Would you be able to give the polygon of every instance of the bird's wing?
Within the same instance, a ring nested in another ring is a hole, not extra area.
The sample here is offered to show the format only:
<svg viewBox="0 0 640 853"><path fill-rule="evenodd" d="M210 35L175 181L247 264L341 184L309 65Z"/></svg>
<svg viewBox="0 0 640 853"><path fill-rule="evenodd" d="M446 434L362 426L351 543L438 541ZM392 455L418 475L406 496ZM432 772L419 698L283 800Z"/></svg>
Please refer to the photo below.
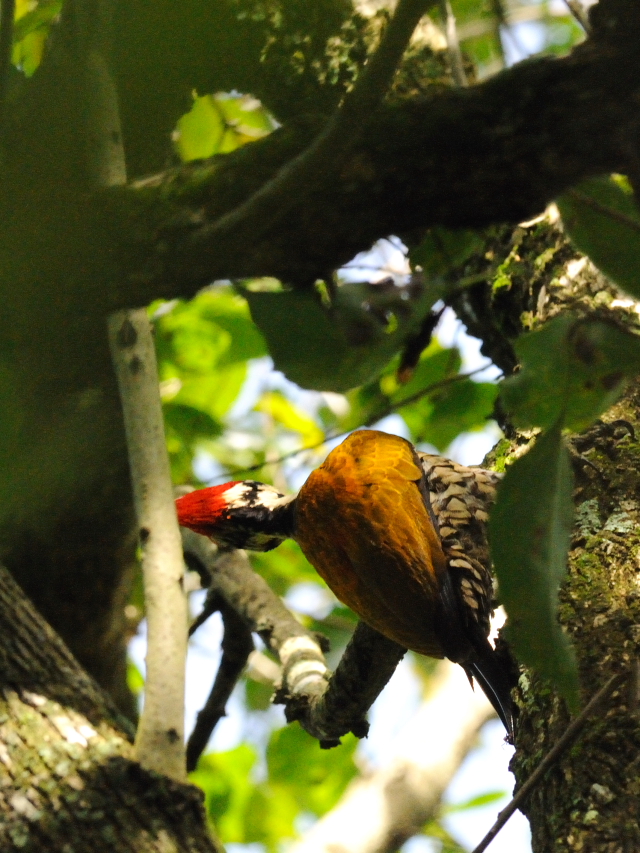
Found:
<svg viewBox="0 0 640 853"><path fill-rule="evenodd" d="M479 468L466 467L444 458L422 453L418 453L425 476L431 507L436 520L451 579L457 596L461 597L471 638L476 635L475 626L479 626L482 636L486 637L489 632L489 621L492 614L493 587L487 531L487 523L490 509L495 500L496 489L502 475Z"/></svg>
<svg viewBox="0 0 640 853"><path fill-rule="evenodd" d="M447 657L461 663L470 678L475 677L495 709L509 733L513 735L513 709L510 679L505 667L488 640L492 613L493 585L487 531L489 512L494 502L501 475L481 468L466 467L441 457L418 453L425 476L432 511L436 518L448 569L441 585L442 609L439 630ZM455 610L461 619L466 646L455 626Z"/></svg>

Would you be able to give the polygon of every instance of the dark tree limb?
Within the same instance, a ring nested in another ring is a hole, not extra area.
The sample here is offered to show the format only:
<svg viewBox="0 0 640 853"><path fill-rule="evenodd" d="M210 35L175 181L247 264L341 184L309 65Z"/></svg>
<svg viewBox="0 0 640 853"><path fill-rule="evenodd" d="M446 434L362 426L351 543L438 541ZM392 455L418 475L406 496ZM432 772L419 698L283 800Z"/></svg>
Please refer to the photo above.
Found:
<svg viewBox="0 0 640 853"><path fill-rule="evenodd" d="M389 233L412 234L438 223L452 227L480 227L497 222L516 222L539 213L548 202L586 176L626 169L637 146L640 126L640 20L632 0L603 0L592 14L593 36L564 59L543 58L522 63L475 87L435 94L429 98L380 108L371 118L365 135L339 163L327 162L321 185L307 184L302 172L298 186L289 187L285 198L272 197L272 212L256 236L254 219L233 216L231 230L217 231L215 222L235 211L315 141L326 123L320 118L292 125L222 160L189 166L152 178L105 198L112 236L122 248L122 285L102 295L109 308L147 302L156 297L190 296L214 279L271 275L306 286Z"/></svg>
<svg viewBox="0 0 640 853"><path fill-rule="evenodd" d="M415 28L427 10L437 0L400 0L379 47L358 78L353 90L310 146L281 169L242 204L213 223L203 226L199 239L207 243L224 241L229 236L233 236L237 228L250 229L255 239L271 231L296 205L296 191L303 185L307 194L323 183L329 164L342 163L345 154L363 134L375 110L381 103Z"/></svg>
<svg viewBox="0 0 640 853"><path fill-rule="evenodd" d="M187 772L193 771L210 738L215 727L226 712L226 704L247 662L248 657L254 648L251 632L246 623L227 602L220 598L217 608L221 614L224 628L221 661L212 688L205 704L197 716L196 723L187 743Z"/></svg>
<svg viewBox="0 0 640 853"><path fill-rule="evenodd" d="M282 679L276 693L276 701L284 704L288 721L297 719L302 727L325 747L337 745L341 737L351 731L359 737L365 736L368 730L365 714L393 673L405 650L360 622L335 673L331 675L326 665L320 638L306 629L296 620L262 578L253 572L243 551L231 551L218 556L216 547L208 540L190 531L183 530L183 542L186 555L201 562L211 573L212 586L241 617L249 628L259 634L267 646L278 655L282 666Z"/></svg>

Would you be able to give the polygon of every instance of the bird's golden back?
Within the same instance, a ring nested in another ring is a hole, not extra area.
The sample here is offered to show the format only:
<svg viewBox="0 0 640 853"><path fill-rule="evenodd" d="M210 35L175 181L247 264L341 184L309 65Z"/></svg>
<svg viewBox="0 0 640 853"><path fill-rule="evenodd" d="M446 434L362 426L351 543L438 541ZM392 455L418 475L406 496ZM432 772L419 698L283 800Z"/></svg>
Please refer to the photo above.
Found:
<svg viewBox="0 0 640 853"><path fill-rule="evenodd" d="M446 561L425 500L424 474L413 446L402 438L373 430L363 430L353 434L329 454L324 464L311 474L299 494L296 504L295 537L308 559L340 600L356 612L365 622L406 647L433 657L441 657L443 652L434 631L434 619L439 595L439 579L446 570Z"/></svg>

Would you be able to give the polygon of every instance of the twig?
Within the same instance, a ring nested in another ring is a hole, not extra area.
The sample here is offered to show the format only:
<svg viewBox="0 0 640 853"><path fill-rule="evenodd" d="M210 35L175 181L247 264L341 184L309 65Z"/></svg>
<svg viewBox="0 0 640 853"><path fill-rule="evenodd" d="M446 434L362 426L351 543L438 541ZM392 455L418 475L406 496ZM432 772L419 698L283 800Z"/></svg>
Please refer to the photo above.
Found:
<svg viewBox="0 0 640 853"><path fill-rule="evenodd" d="M261 235L266 227L273 228L299 201L299 189L302 185L307 194L326 177L327 165L343 155L362 135L373 113L382 101L404 51L420 19L437 0L400 0L379 46L343 103L320 134L308 148L292 160L243 203L213 223L200 229L193 239L202 242L230 238L235 228L240 225L251 232L254 240Z"/></svg>
<svg viewBox="0 0 640 853"><path fill-rule="evenodd" d="M548 770L553 766L581 732L590 716L614 690L624 682L628 676L627 672L614 675L606 683L592 698L579 715L570 724L562 735L522 786L510 802L500 813L496 822L472 853L483 853L512 815L540 782Z"/></svg>
<svg viewBox="0 0 640 853"><path fill-rule="evenodd" d="M574 200L592 208L593 210L609 217L640 233L640 221L622 212L603 204L592 197L580 191L573 189L569 189L566 194Z"/></svg>
<svg viewBox="0 0 640 853"><path fill-rule="evenodd" d="M188 633L190 639L196 632L212 615L220 610L220 600L219 596L210 590L206 598L205 604L202 610L190 625ZM190 560L187 560L187 564L189 564Z"/></svg>
<svg viewBox="0 0 640 853"><path fill-rule="evenodd" d="M445 31L447 47L453 80L458 87L465 87L469 84L464 69L464 65L458 37L455 18L450 0L440 0L442 13L445 23Z"/></svg>
<svg viewBox="0 0 640 853"><path fill-rule="evenodd" d="M499 70L503 70L506 65L504 47L502 40L501 26L508 30L510 26L507 16L503 0L490 0L490 8L492 19L492 27L494 39L499 56Z"/></svg>
<svg viewBox="0 0 640 853"><path fill-rule="evenodd" d="M199 560L211 573L212 585L225 600L242 618L250 630L258 632L267 646L278 655L282 666L282 682L277 691L275 701L283 703L288 721L297 719L302 727L325 747L335 746L341 737L350 731L360 737L365 737L368 727L365 715L373 702L393 673L405 650L367 626L359 623L335 673L331 675L326 664L318 635L308 631L296 620L262 578L253 572L244 551L233 551L218 555L216 547L207 539L183 528L183 545L187 556Z"/></svg>
<svg viewBox="0 0 640 853"><path fill-rule="evenodd" d="M483 365L465 374L457 374L454 376L448 377L433 383L425 388L414 394L400 400L379 411L370 417L364 425L367 426L399 410L405 406L417 401L433 391L437 390L468 378L472 376L487 370L489 365Z"/></svg>
<svg viewBox="0 0 640 853"><path fill-rule="evenodd" d="M246 665L248 657L254 648L251 632L242 618L224 600L219 605L224 627L221 661L212 688L205 704L198 714L195 725L187 743L187 771L191 773L196 767L197 763L207 744L216 725L226 712L226 705L233 690Z"/></svg>
<svg viewBox="0 0 640 853"><path fill-rule="evenodd" d="M0 141L4 136L6 117L7 99L11 66L15 9L15 0L0 0Z"/></svg>
<svg viewBox="0 0 640 853"><path fill-rule="evenodd" d="M362 426L368 427L385 417L439 389L469 378L487 369L488 365L484 365L464 374L457 374L432 383L414 394L388 406L372 415ZM328 442L348 435L353 430L347 430L336 433L330 433L322 440L310 446L291 451L276 458L248 467L231 470L215 479L232 478L244 474L256 472L268 465L277 465L301 454L319 448ZM485 280L486 276L481 279Z"/></svg>
<svg viewBox="0 0 640 853"><path fill-rule="evenodd" d="M591 35L591 28L587 12L586 11L579 0L565 0L566 5L575 19L582 27L587 35Z"/></svg>
<svg viewBox="0 0 640 853"><path fill-rule="evenodd" d="M525 58L530 55L529 51L525 49L516 35L512 22L514 16L512 12L507 13L507 8L505 3L501 0L491 0L491 8L498 25L496 29L495 36L500 48L501 63L502 69L506 65L505 57L500 28L504 29L505 36L509 38L515 51L520 58Z"/></svg>
<svg viewBox="0 0 640 853"><path fill-rule="evenodd" d="M291 677L290 689L294 694L302 684L301 690L319 694L323 692L329 676L329 672L318 637L305 629L293 616L264 580L252 570L246 554L242 551L220 552L210 540L184 528L181 531L185 556L192 560L198 560L208 571L211 577L211 590L217 592L245 621L250 630L258 633L268 647L278 655L285 670L290 663L295 662L299 665Z"/></svg>

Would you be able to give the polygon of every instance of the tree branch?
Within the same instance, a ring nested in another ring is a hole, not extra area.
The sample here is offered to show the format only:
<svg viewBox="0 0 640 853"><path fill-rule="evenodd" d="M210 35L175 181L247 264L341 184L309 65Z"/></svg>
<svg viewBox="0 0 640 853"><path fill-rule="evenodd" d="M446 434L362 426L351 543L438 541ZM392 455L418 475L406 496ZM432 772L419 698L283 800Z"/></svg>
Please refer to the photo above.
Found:
<svg viewBox="0 0 640 853"><path fill-rule="evenodd" d="M121 396L136 513L139 526L148 630L147 673L144 708L136 735L135 748L137 758L143 768L161 773L178 781L185 781L184 720L184 697L187 617L186 598L182 589L183 564L181 547L173 500L168 457L166 450L155 353L150 324L144 309L113 314L108 321L109 342ZM113 3L108 0L85 0L72 5L71 12L75 20L76 51L81 60L86 139L85 159L89 179L98 186L113 187L126 183L126 170L117 94L110 67Z"/></svg>
<svg viewBox="0 0 640 853"><path fill-rule="evenodd" d="M114 313L108 320L109 342L121 396L134 498L140 536L148 629L147 672L145 703L135 741L136 756L143 768L161 773L179 781L185 781L184 714L187 614L186 598L182 586L184 567L173 498L169 463L165 440L155 353L150 324L144 309ZM70 8L75 20L74 35L81 68L86 140L85 158L88 177L96 186L117 187L127 180L117 95L109 64L113 11L112 0L80 0Z"/></svg>
<svg viewBox="0 0 640 853"><path fill-rule="evenodd" d="M270 180L239 206L209 225L203 227L197 239L208 242L237 241L237 230L250 228L256 239L274 228L297 203L296 190L304 185L306 193L312 192L325 178L328 166L341 159L362 135L370 120L372 114L382 101L398 64L415 28L426 11L437 0L399 0L397 8L383 36L380 46L359 77L351 93L347 95L343 104L308 148L288 163Z"/></svg>
<svg viewBox="0 0 640 853"><path fill-rule="evenodd" d="M135 504L141 545L148 634L146 669L145 703L136 738L136 754L142 766L179 780L185 778L184 723L184 690L187 635L187 608L182 583L184 571L181 543L175 514L169 464L165 441L154 347L149 320L143 308L136 311L115 313L109 320L109 337L121 393Z"/></svg>
<svg viewBox="0 0 640 853"><path fill-rule="evenodd" d="M205 704L198 714L195 725L187 743L187 772L195 770L198 761L206 746L216 725L226 712L226 704L235 686L247 663L247 659L254 648L252 637L246 623L226 601L220 599L218 608L222 617L224 630L221 661L212 688Z"/></svg>
<svg viewBox="0 0 640 853"><path fill-rule="evenodd" d="M438 224L454 227L482 227L494 222L519 221L539 213L552 199L586 176L625 169L640 117L640 26L636 15L618 15L608 27L612 1L599 4L592 37L563 59L543 58L518 65L479 85L377 110L344 162L327 164L321 184L292 183L285 200L276 201L257 236L252 218L237 216L244 203L311 144L323 125L322 119L294 124L213 164L193 164L135 185L105 200L113 234L122 247L125 274L119 287L104 295L108 307L148 301L152 297L190 296L214 279L271 275L303 286L344 263L382 236L419 230ZM216 224L234 209L233 239L217 237ZM278 213L280 202L287 215Z"/></svg>
<svg viewBox="0 0 640 853"><path fill-rule="evenodd" d="M0 792L0 850L57 850L68 849L129 853L133 850L188 850L194 853L223 853L222 848L208 834L201 793L195 788L144 771L134 759L129 722L120 715L109 696L102 692L76 661L58 635L45 622L4 567L0 566L0 747L3 780Z"/></svg>
<svg viewBox="0 0 640 853"><path fill-rule="evenodd" d="M453 80L458 87L466 87L468 82L464 68L464 63L459 42L456 25L456 21L451 4L450 0L440 0L441 11L445 24L445 30L447 42L447 47Z"/></svg>
<svg viewBox="0 0 640 853"><path fill-rule="evenodd" d="M415 736L406 738L407 747L386 767L353 781L336 807L316 823L291 849L291 853L330 853L337 850L347 850L351 853L391 853L398 850L407 839L420 832L428 820L435 817L443 794L468 751L475 745L479 729L494 713L481 691L471 692L462 669L448 662L441 662L434 678L433 689L409 725Z"/></svg>
<svg viewBox="0 0 640 853"><path fill-rule="evenodd" d="M359 624L335 673L332 677L326 665L318 636L306 630L291 614L262 578L252 571L246 555L240 551L226 552L219 556L215 546L207 539L183 528L183 545L185 554L201 562L211 573L212 586L279 657L282 667L282 681L276 693L276 701L284 704L288 721L297 719L305 730L327 747L338 745L340 737L351 731L359 737L365 736L368 729L365 714L394 671L405 650L363 624Z"/></svg>

